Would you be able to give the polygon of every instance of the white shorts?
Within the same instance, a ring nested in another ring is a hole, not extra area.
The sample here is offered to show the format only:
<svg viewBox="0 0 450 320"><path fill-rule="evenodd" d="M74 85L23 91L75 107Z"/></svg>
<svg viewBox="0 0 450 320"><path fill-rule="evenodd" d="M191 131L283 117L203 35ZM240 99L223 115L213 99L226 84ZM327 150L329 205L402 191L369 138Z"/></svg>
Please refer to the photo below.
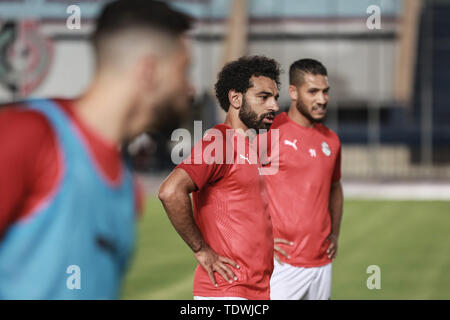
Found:
<svg viewBox="0 0 450 320"><path fill-rule="evenodd" d="M198 296L194 296L194 300L247 300L249 299L238 297L208 297Z"/></svg>
<svg viewBox="0 0 450 320"><path fill-rule="evenodd" d="M330 299L332 276L332 264L330 263L324 266L307 268L301 267L296 267L285 263L282 265L275 261L274 264L274 269L270 283L270 290L271 300L326 300Z"/></svg>

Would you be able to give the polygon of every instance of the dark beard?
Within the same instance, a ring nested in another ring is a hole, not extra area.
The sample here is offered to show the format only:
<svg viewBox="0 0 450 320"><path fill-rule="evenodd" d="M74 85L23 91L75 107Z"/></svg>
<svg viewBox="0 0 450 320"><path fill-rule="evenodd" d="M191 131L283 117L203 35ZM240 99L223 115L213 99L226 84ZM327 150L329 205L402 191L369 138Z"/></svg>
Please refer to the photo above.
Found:
<svg viewBox="0 0 450 320"><path fill-rule="evenodd" d="M239 111L239 117L242 122L250 129L259 130L263 129L267 130L270 128L271 124L267 123L264 123L264 118L270 115L274 117L275 116L275 112L270 112L263 114L258 118L258 115L254 112L250 106L246 101L245 97L244 97L242 106Z"/></svg>
<svg viewBox="0 0 450 320"><path fill-rule="evenodd" d="M165 137L169 138L174 130L180 127L183 120L183 116L176 112L174 107L170 105L166 105L165 107L161 108L157 115L155 121L149 129L149 132L153 133L157 133Z"/></svg>
<svg viewBox="0 0 450 320"><path fill-rule="evenodd" d="M192 110L195 102L192 95L187 102L188 106L183 109L178 108L171 102L167 102L166 104L158 106L158 111L156 114L156 118L150 127L148 131L152 133L156 133L168 138L170 138L173 131L176 129L181 127L189 117L189 110Z"/></svg>
<svg viewBox="0 0 450 320"><path fill-rule="evenodd" d="M298 99L297 102L296 107L299 112L312 123L321 123L326 117L326 116L320 119L316 119L312 117L307 108L301 100L302 99Z"/></svg>

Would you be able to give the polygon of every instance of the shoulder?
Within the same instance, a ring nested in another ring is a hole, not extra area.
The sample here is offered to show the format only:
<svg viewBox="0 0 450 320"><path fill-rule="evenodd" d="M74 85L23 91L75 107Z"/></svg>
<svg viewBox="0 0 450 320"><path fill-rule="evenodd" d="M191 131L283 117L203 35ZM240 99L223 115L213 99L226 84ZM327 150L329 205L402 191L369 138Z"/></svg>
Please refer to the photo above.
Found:
<svg viewBox="0 0 450 320"><path fill-rule="evenodd" d="M236 131L224 124L219 124L211 128L206 131L202 139L204 147L214 142L216 143L218 142L222 144L224 148L233 146L234 140L235 135L236 137Z"/></svg>
<svg viewBox="0 0 450 320"><path fill-rule="evenodd" d="M223 163L227 151L232 150L233 144L233 130L223 124L219 124L209 129L207 129L201 139L196 142L192 148L190 155L183 160L180 165L192 165L205 164L209 165L212 164Z"/></svg>
<svg viewBox="0 0 450 320"><path fill-rule="evenodd" d="M340 140L338 135L334 131L322 124L317 124L316 127L319 132L326 137L331 140L331 141L340 145Z"/></svg>
<svg viewBox="0 0 450 320"><path fill-rule="evenodd" d="M38 141L43 138L53 135L53 130L46 116L41 113L40 112L25 108L23 104L12 104L10 105L2 106L0 109L0 130L3 137L13 138L17 144L21 139L31 143L34 141Z"/></svg>
<svg viewBox="0 0 450 320"><path fill-rule="evenodd" d="M288 123L289 121L288 117L286 112L281 112L283 113L278 114L274 119L273 123L271 127L271 129L278 129Z"/></svg>
<svg viewBox="0 0 450 320"><path fill-rule="evenodd" d="M212 137L219 140L224 140L226 139L226 135L231 133L232 135L233 130L223 124L219 124L207 130L206 131L202 139L206 142L210 141Z"/></svg>

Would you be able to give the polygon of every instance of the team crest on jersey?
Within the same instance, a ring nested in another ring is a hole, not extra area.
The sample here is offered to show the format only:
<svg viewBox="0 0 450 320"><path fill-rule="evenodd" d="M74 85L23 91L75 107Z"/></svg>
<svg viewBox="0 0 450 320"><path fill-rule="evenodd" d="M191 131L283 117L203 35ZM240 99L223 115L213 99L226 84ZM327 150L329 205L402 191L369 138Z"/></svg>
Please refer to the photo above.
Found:
<svg viewBox="0 0 450 320"><path fill-rule="evenodd" d="M331 150L329 146L326 142L322 142L322 151L328 158L331 154Z"/></svg>

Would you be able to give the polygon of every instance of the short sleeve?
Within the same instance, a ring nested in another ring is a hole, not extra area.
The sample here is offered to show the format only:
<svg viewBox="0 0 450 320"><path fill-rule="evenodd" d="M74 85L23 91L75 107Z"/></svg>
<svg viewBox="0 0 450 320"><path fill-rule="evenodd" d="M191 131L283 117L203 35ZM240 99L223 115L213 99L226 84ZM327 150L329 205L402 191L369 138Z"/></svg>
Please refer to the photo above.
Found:
<svg viewBox="0 0 450 320"><path fill-rule="evenodd" d="M51 126L44 116L36 112L23 109L19 106L6 108L0 111L0 233L0 237L11 224L31 212L35 205L47 197L55 183L59 169L56 164L57 154L56 141Z"/></svg>

